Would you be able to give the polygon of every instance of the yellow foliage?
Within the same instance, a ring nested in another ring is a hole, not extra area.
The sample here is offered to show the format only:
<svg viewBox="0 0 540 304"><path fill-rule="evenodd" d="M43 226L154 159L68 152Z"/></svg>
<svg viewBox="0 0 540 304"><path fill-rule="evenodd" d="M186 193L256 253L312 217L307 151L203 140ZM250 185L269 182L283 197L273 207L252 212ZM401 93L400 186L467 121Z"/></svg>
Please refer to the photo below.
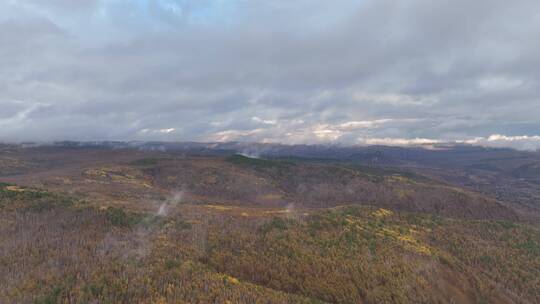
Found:
<svg viewBox="0 0 540 304"><path fill-rule="evenodd" d="M285 209L281 209L279 210L273 210L263 212L266 214L284 214L289 213L289 210Z"/></svg>
<svg viewBox="0 0 540 304"><path fill-rule="evenodd" d="M273 193L275 194L270 193L268 194L266 194L259 196L260 199L266 201L271 201L284 199L283 198L281 194Z"/></svg>
<svg viewBox="0 0 540 304"><path fill-rule="evenodd" d="M208 208L221 211L225 211L232 210L233 208L233 207L217 205L205 205L206 208Z"/></svg>
<svg viewBox="0 0 540 304"><path fill-rule="evenodd" d="M163 304L167 303L167 302L166 298L162 297L160 297L153 303L158 304Z"/></svg>
<svg viewBox="0 0 540 304"><path fill-rule="evenodd" d="M100 178L106 178L111 180L115 182L126 183L139 185L147 188L151 188L152 186L144 180L144 178L139 171L134 170L123 167L104 167L97 169L92 168L84 171L84 175L85 175L93 179Z"/></svg>
<svg viewBox="0 0 540 304"><path fill-rule="evenodd" d="M27 189L21 188L17 186L8 186L7 185L6 190L17 192L24 192L29 190Z"/></svg>
<svg viewBox="0 0 540 304"><path fill-rule="evenodd" d="M227 275L225 275L225 280L226 278L227 282L235 285L239 284L240 282L237 278Z"/></svg>
<svg viewBox="0 0 540 304"><path fill-rule="evenodd" d="M398 175L394 175L387 178L387 180L391 182L396 182L411 183L415 183L414 181L408 178Z"/></svg>
<svg viewBox="0 0 540 304"><path fill-rule="evenodd" d="M391 211L386 209L380 208L371 214L375 215L374 216L381 218L382 217L387 217L392 215L394 213Z"/></svg>
<svg viewBox="0 0 540 304"><path fill-rule="evenodd" d="M392 228L388 228L384 227L377 234L380 236L384 236L389 237L395 240L400 242L404 247L415 252L428 255L432 255L432 250L428 246L421 244L418 239L414 238L413 234L418 234L417 230L411 229L407 229L407 234L401 233L398 229Z"/></svg>

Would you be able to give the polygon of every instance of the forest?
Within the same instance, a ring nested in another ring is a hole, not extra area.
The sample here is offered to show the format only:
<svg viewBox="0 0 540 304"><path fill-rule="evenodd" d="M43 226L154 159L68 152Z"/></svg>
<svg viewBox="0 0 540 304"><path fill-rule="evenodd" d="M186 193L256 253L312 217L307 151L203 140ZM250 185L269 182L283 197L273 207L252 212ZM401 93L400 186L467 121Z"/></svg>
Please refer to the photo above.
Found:
<svg viewBox="0 0 540 304"><path fill-rule="evenodd" d="M368 166L358 162L288 158L256 159L238 155L187 155L174 152L144 152L131 150L42 148L14 150L11 146L0 164L5 168L0 189L0 302L6 303L540 303L540 226L515 205L419 171L395 166Z"/></svg>

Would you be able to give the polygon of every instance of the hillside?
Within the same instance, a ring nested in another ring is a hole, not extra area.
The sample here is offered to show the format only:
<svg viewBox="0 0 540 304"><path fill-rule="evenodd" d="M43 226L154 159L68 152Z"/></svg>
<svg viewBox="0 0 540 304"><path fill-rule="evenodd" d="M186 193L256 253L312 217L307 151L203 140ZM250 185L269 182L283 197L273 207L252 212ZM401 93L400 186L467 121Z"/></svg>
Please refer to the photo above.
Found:
<svg viewBox="0 0 540 304"><path fill-rule="evenodd" d="M170 207L166 215L132 212L117 208L96 208L81 200L40 190L3 185L0 191L1 272L0 298L5 302L52 303L86 303L90 302L139 303L371 303L534 303L539 301L540 233L538 227L504 221L488 220L460 220L398 212L368 207L343 207L321 211L304 211L300 209L270 209L183 204Z"/></svg>
<svg viewBox="0 0 540 304"><path fill-rule="evenodd" d="M350 204L378 206L395 210L413 211L462 218L518 219L514 210L496 199L401 169L381 167L370 167L359 164L324 161L315 162L298 159L256 159L239 155L225 156L200 156L169 153L144 152L129 150L90 149L25 149L18 159L21 164L36 163L42 166L21 166L19 174L7 174L2 180L28 186L42 186L59 191L72 192L97 200L137 206L148 210L148 201L158 201L171 192L181 192L190 203L206 203L257 206L286 206L290 204L308 208L324 208Z"/></svg>
<svg viewBox="0 0 540 304"><path fill-rule="evenodd" d="M534 303L540 302L540 227L538 222L522 216L520 206L511 201L499 200L472 187L459 185L460 175L446 168L444 179L436 167L372 166L359 161L294 157L251 158L228 152L215 154L183 151L153 151L128 148L52 146L37 147L3 146L0 155L0 301L6 303ZM525 168L520 178L535 176L535 166Z"/></svg>

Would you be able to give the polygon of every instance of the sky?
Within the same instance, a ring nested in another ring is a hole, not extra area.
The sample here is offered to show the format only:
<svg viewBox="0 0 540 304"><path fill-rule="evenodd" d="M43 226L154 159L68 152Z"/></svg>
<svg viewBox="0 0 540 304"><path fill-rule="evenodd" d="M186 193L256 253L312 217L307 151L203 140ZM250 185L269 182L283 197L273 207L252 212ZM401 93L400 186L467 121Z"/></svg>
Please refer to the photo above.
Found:
<svg viewBox="0 0 540 304"><path fill-rule="evenodd" d="M406 0L131 0L0 0L0 142L75 140L244 141L296 144L308 143L408 145L453 142L532 149L540 148L540 2L533 0L510 1L494 0Z"/></svg>

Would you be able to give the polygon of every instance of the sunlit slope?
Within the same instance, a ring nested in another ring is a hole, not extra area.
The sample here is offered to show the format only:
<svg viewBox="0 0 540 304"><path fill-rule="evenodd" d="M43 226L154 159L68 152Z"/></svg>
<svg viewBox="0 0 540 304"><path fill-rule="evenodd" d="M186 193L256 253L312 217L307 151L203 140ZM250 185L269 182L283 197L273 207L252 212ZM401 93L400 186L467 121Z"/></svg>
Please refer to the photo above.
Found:
<svg viewBox="0 0 540 304"><path fill-rule="evenodd" d="M11 185L1 185L0 190L0 283L0 302L45 303L71 302L76 303L223 303L480 303L536 303L540 301L540 232L538 227L509 221L454 219L431 215L398 212L376 207L342 207L320 210L307 210L299 208L263 209L253 207L179 204L171 207L164 217L155 213L140 213L114 207L101 207L75 197Z"/></svg>

